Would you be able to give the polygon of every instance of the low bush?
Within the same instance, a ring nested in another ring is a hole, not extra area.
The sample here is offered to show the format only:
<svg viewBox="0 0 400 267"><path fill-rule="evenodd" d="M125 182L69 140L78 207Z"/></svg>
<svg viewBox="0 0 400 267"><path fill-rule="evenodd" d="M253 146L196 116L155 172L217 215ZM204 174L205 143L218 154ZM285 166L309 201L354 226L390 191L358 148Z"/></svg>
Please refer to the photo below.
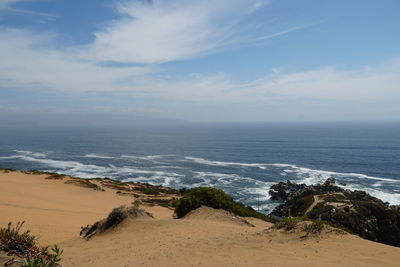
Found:
<svg viewBox="0 0 400 267"><path fill-rule="evenodd" d="M189 191L179 200L175 209L175 213L179 219L191 211L196 209L204 205L212 208L219 209L223 209L229 211L233 211L234 203L233 199L222 190L214 188L206 187L199 187L193 189Z"/></svg>
<svg viewBox="0 0 400 267"><path fill-rule="evenodd" d="M89 239L95 235L116 227L129 217L132 218L153 218L153 216L149 213L144 210L134 206L129 207L121 206L117 208L114 208L108 216L104 219L96 222L92 225L87 225L86 227L82 227L81 230L80 235L85 238Z"/></svg>
<svg viewBox="0 0 400 267"><path fill-rule="evenodd" d="M148 199L143 199L143 203L144 202L151 205L157 205L168 208L172 208L176 207L177 200L175 198L169 199L164 199L150 198L146 198Z"/></svg>
<svg viewBox="0 0 400 267"><path fill-rule="evenodd" d="M265 220L266 221L273 221L272 219L265 215L256 211L250 207L244 205L240 203L234 201L232 197L227 194L222 190L214 188L208 187L200 187L189 190L185 190L182 198L178 200L176 206L175 211L177 218L181 218L191 211L196 209L204 205L212 208L219 209L223 209L230 212L243 217L253 217Z"/></svg>
<svg viewBox="0 0 400 267"><path fill-rule="evenodd" d="M289 231L295 228L298 222L299 223L302 219L298 217L286 217L280 222L276 225L276 228L281 229L285 229L283 230Z"/></svg>
<svg viewBox="0 0 400 267"><path fill-rule="evenodd" d="M49 176L45 178L47 179L52 180L62 180L65 176L65 175L54 173Z"/></svg>
<svg viewBox="0 0 400 267"><path fill-rule="evenodd" d="M4 172L5 173L14 172L15 170L14 169L6 168L0 168L0 170Z"/></svg>
<svg viewBox="0 0 400 267"><path fill-rule="evenodd" d="M137 188L136 189L136 190L144 194L149 195L159 195L161 190L157 188L151 187L139 187Z"/></svg>
<svg viewBox="0 0 400 267"><path fill-rule="evenodd" d="M57 246L52 247L52 252L48 252L48 247L41 247L36 244L36 237L31 235L29 230L21 233L21 229L25 222L18 222L15 226L10 222L6 228L0 228L0 251L3 251L10 255L15 255L23 259L23 261L13 259L12 262L20 263L24 267L58 267L60 262L63 251Z"/></svg>
<svg viewBox="0 0 400 267"><path fill-rule="evenodd" d="M134 207L139 207L142 203L142 201L137 199L133 201L132 204Z"/></svg>
<svg viewBox="0 0 400 267"><path fill-rule="evenodd" d="M268 222L275 223L275 220L268 216L262 213L258 212L251 207L249 206L245 206L244 204L235 202L234 205L232 212L240 216L245 217L252 217L260 219Z"/></svg>
<svg viewBox="0 0 400 267"><path fill-rule="evenodd" d="M304 227L304 231L308 232L306 233L311 233L316 234L321 232L324 228L326 223L324 221L320 220L314 220L310 223L312 224L308 224Z"/></svg>
<svg viewBox="0 0 400 267"><path fill-rule="evenodd" d="M57 267L62 266L58 263L61 261L61 256L63 252L56 244L51 250L52 250L52 252L48 252L46 247L44 253L30 257L26 258L23 263L23 267Z"/></svg>
<svg viewBox="0 0 400 267"><path fill-rule="evenodd" d="M6 228L0 228L0 250L5 252L23 257L34 255L40 252L40 248L36 244L34 236L30 235L30 231L21 232L21 229L25 222L18 222L15 226L10 222Z"/></svg>
<svg viewBox="0 0 400 267"><path fill-rule="evenodd" d="M95 190L100 191L105 191L105 190L96 184L91 182L87 179L74 178L69 180L68 180L63 183L68 184L72 184L78 186Z"/></svg>

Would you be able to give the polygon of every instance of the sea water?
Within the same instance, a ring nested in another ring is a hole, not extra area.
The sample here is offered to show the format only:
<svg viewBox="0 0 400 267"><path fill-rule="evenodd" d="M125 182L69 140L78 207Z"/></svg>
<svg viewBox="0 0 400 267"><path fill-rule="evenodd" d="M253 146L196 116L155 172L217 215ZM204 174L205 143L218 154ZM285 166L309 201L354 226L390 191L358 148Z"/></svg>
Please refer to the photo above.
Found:
<svg viewBox="0 0 400 267"><path fill-rule="evenodd" d="M353 190L363 190L392 204L400 204L400 123L348 123L276 123L254 124L181 124L154 126L116 127L15 128L0 129L0 168L11 168L25 170L35 169L72 175L84 178L107 177L123 181L144 182L176 188L203 186L210 186L222 189L232 195L235 199L262 211L268 211L278 204L269 200L268 192L271 185L277 182L289 180L300 183L312 184L324 182L327 178L332 177L345 188Z"/></svg>

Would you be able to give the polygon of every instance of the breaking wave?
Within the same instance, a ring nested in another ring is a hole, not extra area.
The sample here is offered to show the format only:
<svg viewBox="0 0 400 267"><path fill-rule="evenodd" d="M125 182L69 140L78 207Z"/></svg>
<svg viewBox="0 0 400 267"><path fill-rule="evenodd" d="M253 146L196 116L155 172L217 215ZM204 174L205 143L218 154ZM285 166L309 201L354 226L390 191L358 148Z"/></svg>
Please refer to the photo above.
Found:
<svg viewBox="0 0 400 267"><path fill-rule="evenodd" d="M254 167L259 168L265 170L267 165L268 164L254 163L244 163L230 162L216 161L212 161L201 158L187 156L185 159L197 163L205 165L214 166L218 166L227 167L231 166L242 167Z"/></svg>
<svg viewBox="0 0 400 267"><path fill-rule="evenodd" d="M87 153L84 157L88 158L92 158L107 159L112 159L115 157L101 155L92 153L88 154Z"/></svg>

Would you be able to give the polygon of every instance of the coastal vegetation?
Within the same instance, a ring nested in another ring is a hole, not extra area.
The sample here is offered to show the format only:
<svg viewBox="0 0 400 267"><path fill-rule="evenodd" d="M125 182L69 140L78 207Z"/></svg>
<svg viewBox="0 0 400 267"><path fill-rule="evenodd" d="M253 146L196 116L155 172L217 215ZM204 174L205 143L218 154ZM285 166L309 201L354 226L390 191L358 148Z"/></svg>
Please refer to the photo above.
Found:
<svg viewBox="0 0 400 267"><path fill-rule="evenodd" d="M196 209L204 205L213 208L218 209L222 209L243 217L253 217L261 219L270 222L274 222L274 220L266 215L256 211L250 207L238 202L234 201L232 197L227 194L222 190L210 187L198 187L190 190L185 190L181 199L179 199L176 205L175 211L177 218L181 218L191 211Z"/></svg>
<svg viewBox="0 0 400 267"><path fill-rule="evenodd" d="M35 236L31 235L29 229L21 233L21 229L25 222L18 222L15 226L10 222L6 228L0 228L0 250L10 255L16 256L19 258L10 260L10 262L17 263L24 267L58 267L63 251L56 245L49 251L48 247L41 247L37 244Z"/></svg>
<svg viewBox="0 0 400 267"><path fill-rule="evenodd" d="M317 234L321 232L328 224L327 222L320 220L312 220L306 217L302 216L303 217L287 217L282 220L275 225L277 229L283 229L286 231L290 231L296 228L299 224L303 222L302 226L302 230L307 233L310 234Z"/></svg>

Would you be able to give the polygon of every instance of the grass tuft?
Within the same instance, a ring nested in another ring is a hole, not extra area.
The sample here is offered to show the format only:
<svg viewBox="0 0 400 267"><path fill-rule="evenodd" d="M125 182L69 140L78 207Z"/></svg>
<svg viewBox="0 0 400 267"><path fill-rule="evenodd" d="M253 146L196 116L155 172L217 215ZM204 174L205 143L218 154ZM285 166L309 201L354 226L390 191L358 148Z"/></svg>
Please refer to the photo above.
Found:
<svg viewBox="0 0 400 267"><path fill-rule="evenodd" d="M304 230L306 232L312 234L317 234L319 233L325 228L326 222L325 222L321 220L314 220L309 224L305 225Z"/></svg>
<svg viewBox="0 0 400 267"><path fill-rule="evenodd" d="M279 229L283 229L287 231L289 231L295 228L298 222L302 221L302 219L298 217L287 217L285 218L277 224L276 223L276 228Z"/></svg>

